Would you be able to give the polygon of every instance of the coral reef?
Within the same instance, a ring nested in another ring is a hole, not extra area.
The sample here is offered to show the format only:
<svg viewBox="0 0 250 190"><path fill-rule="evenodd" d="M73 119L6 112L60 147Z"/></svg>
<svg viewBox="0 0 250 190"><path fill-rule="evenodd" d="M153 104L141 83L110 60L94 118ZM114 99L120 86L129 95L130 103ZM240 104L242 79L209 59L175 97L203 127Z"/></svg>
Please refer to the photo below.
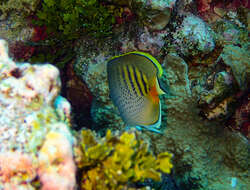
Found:
<svg viewBox="0 0 250 190"><path fill-rule="evenodd" d="M21 0L19 1L7 0L5 1L1 1L0 6L0 37L8 41L9 45L10 52L10 57L14 58L14 60L22 62L26 61L30 62L30 58L36 54L37 44L39 42L46 39L48 36L45 30L47 28L44 26L36 26L32 24L32 19L34 19L34 14L39 6L41 0Z"/></svg>
<svg viewBox="0 0 250 190"><path fill-rule="evenodd" d="M248 1L244 0L221 1L215 0L108 0L102 1L90 0L72 1L58 0L21 0L16 3L12 0L3 0L0 4L0 37L8 40L10 49L8 54L5 40L0 41L0 189L92 189L96 188L111 189L141 189L180 190L184 189L197 190L247 190L250 185L249 174L249 88L250 82L249 34L250 18ZM118 111L110 100L107 82L106 63L111 57L135 50L144 51L152 54L163 66L163 75L161 83L167 86L167 94L161 97L162 107L162 119L161 134L144 131L127 131ZM61 83L58 69L48 64L29 64L28 62L53 63L60 69ZM171 174L161 175L160 170L168 174L171 168ZM58 95L62 84L62 96Z"/></svg>
<svg viewBox="0 0 250 190"><path fill-rule="evenodd" d="M151 7L150 8L152 9L162 11L168 8L173 8L173 7L175 4L176 0L153 0L149 1L145 0L135 0L134 4L135 3L142 3L142 7L147 8Z"/></svg>
<svg viewBox="0 0 250 190"><path fill-rule="evenodd" d="M175 96L183 96L190 97L191 95L190 84L188 76L188 67L184 60L181 58L175 53L171 53L166 56L164 64L166 71L166 79L168 82L170 94L174 95ZM172 84L174 83L175 85Z"/></svg>
<svg viewBox="0 0 250 190"><path fill-rule="evenodd" d="M86 31L89 35L93 35L96 37L104 36L110 33L110 31L114 22L114 17L110 13L107 7L104 6L95 0L73 1L65 1L61 0L57 1L50 0L42 1L42 9L37 11L37 15L38 19L36 23L42 26L46 24L48 33L54 33L55 38L60 38L60 40L67 40L74 39L78 38L80 33Z"/></svg>
<svg viewBox="0 0 250 190"><path fill-rule="evenodd" d="M17 60L21 61L22 60L24 61L29 59L34 55L35 49L36 48L27 45L23 42L21 41L17 41L17 42L10 44L10 53L11 57L12 57Z"/></svg>
<svg viewBox="0 0 250 190"><path fill-rule="evenodd" d="M196 67L188 68L188 76L183 73L179 68L175 68L178 62L180 67L183 60L175 56L176 61L174 62L167 56L164 63L170 69L168 75L169 89L173 89L180 90L180 92L170 98L165 99L165 104L167 108L167 122L164 137L154 134L147 134L145 138L151 138L152 147L155 147L155 151L159 152L167 150L174 154L174 165L173 172L175 176L182 176L176 180L180 186L185 189L202 189L206 190L223 189L247 189L248 183L248 177L245 176L247 172L247 164L249 160L247 151L248 143L246 139L239 133L232 132L224 127L218 122L204 122L201 117L197 116L200 110L197 108L196 95L193 91L192 85L188 86L186 84L192 84L192 81L200 77L202 72L198 72ZM237 185L234 187L231 186L231 182L235 177L237 181ZM190 89L192 93L189 97L186 89Z"/></svg>
<svg viewBox="0 0 250 190"><path fill-rule="evenodd" d="M69 102L68 103L67 99L59 95L59 97L58 95L54 101L54 107L58 116L61 121L63 121L69 125L71 124L71 106Z"/></svg>
<svg viewBox="0 0 250 190"><path fill-rule="evenodd" d="M79 164L83 171L82 181L81 183L82 189L90 190L93 189L120 189L129 188L129 183L133 183L139 181L143 181L148 178L159 181L161 177L161 173L159 171L166 173L170 173L170 171L173 166L170 161L172 155L167 152L165 152L158 154L156 159L150 152L149 154L147 145L134 134L125 132L119 137L112 135L111 130L107 131L105 138L97 140L90 130L82 130L80 138L81 146L78 150L80 153Z"/></svg>
<svg viewBox="0 0 250 190"><path fill-rule="evenodd" d="M244 9L246 9L246 10L250 8L250 5L248 1L246 0L240 0L226 1L206 0L197 0L196 2L197 6L197 10L198 12L203 18L204 19L209 22L214 22L226 16L230 18L232 15ZM240 24L241 24L238 19L232 19Z"/></svg>
<svg viewBox="0 0 250 190"><path fill-rule="evenodd" d="M144 24L148 26L150 29L151 30L155 31L164 29L169 22L171 15L172 10L176 2L176 0L171 0L167 1L163 0L158 1L156 0L149 1L141 0L135 0L132 5L132 7L135 7L135 11Z"/></svg>
<svg viewBox="0 0 250 190"><path fill-rule="evenodd" d="M240 104L242 98L240 94L245 94L249 89L249 80L250 76L249 71L249 61L250 61L248 53L249 45L241 43L244 46L240 47L231 44L225 45L220 56L218 57L216 66L221 68L219 73L215 68L212 75L208 76L207 81L212 81L207 83L207 87L201 93L199 103L201 105L203 114L205 114L206 118L211 119L219 118L225 121L227 119L233 115L234 119L237 114L238 115L236 110L241 110L242 105ZM232 126L232 124L229 124L230 128L243 132L244 135L248 136L248 130L238 122L233 122L235 126ZM211 87L213 89L206 90Z"/></svg>
<svg viewBox="0 0 250 190"><path fill-rule="evenodd" d="M232 45L244 44L247 41L248 37L248 30L247 32L246 28L240 27L233 23L226 20L227 21L218 21L213 24L213 28L216 33L216 42L219 46Z"/></svg>
<svg viewBox="0 0 250 190"><path fill-rule="evenodd" d="M22 184L23 180L24 181L30 182L35 178L36 174L35 168L32 165L32 158L30 155L17 152L7 151L9 152L0 153L0 164L1 168L0 173L1 177L0 184L0 189L5 189L9 190L11 189L15 190L22 189L36 189L30 184Z"/></svg>
<svg viewBox="0 0 250 190"><path fill-rule="evenodd" d="M76 184L75 177L76 168L73 160L72 147L73 142L71 142L72 138L68 132L67 129L63 128L59 123L58 131L50 131L46 136L45 141L42 146L39 152L38 160L39 164L38 173L42 186L42 189L57 190L55 189L69 190L73 190Z"/></svg>
<svg viewBox="0 0 250 190"><path fill-rule="evenodd" d="M221 55L219 58L220 59L221 58L225 64L231 68L233 75L238 85L241 90L245 90L249 87L250 81L250 63L249 48L250 48L249 44L247 44L242 47L235 46L231 45L225 46Z"/></svg>
<svg viewBox="0 0 250 190"><path fill-rule="evenodd" d="M126 36L120 40L122 44L121 47L121 52L126 53L126 52L138 50L143 51L149 52L153 55L157 56L160 52L160 51L163 47L165 43L163 38L166 36L166 32L150 32L146 26L145 28L141 28L137 35L138 35L138 38L133 38L131 39Z"/></svg>
<svg viewBox="0 0 250 190"><path fill-rule="evenodd" d="M118 110L114 106L111 101L109 97L108 85L106 67L106 61L110 58L115 55L114 52L115 50L113 48L118 46L116 41L108 40L103 43L94 39L87 40L85 37L77 42L79 42L75 47L79 54L77 54L77 59L75 64L74 69L76 73L87 85L93 97L91 108L91 115L93 123L91 127L94 129L98 129L104 133L105 135L107 128L114 129L120 129L124 128L124 124L120 116ZM98 50L96 46L100 42ZM100 55L100 51L102 52Z"/></svg>
<svg viewBox="0 0 250 190"><path fill-rule="evenodd" d="M29 27L29 25L26 19L28 16L35 12L40 0L22 0L18 1L12 0L5 0L0 2L0 34L1 38L7 39L9 43L13 43L16 41L26 41L26 40L31 38L33 31L33 29Z"/></svg>
<svg viewBox="0 0 250 190"><path fill-rule="evenodd" d="M86 38L77 45L77 63L75 68L80 74L94 96L92 107L92 118L95 122L97 132L103 135L106 127L112 130L124 131L123 124L117 111L109 100L106 79L106 62L111 56L135 50L140 50L149 52L161 61L164 69L163 80L168 86L168 95L162 96L162 112L163 117L162 127L164 135L159 135L146 132L141 133L141 137L150 143L150 147L155 153L166 151L173 153L174 168L173 175L179 186L185 189L217 190L226 189L247 189L249 184L247 174L247 163L250 159L247 155L247 148L246 131L248 131L247 106L246 100L242 104L235 107L235 103L241 98L236 97L241 84L242 92L246 92L249 85L246 69L248 61L247 48L248 33L238 13L233 17L226 15L219 17L208 23L198 16L196 1L176 1L172 5L157 9L160 14L166 9L170 14L169 18L164 17L167 21L158 27L157 22L153 23L154 13L151 5L153 1L114 1L119 5L128 6L132 12L136 13L136 20L116 27L114 31L113 42L109 43L109 39L99 45L94 41L86 47ZM234 120L231 127L226 126L226 121L233 115ZM238 65L244 65L245 71L241 68L236 68L236 57L242 60ZM204 119L203 115L199 115L202 111L210 120ZM230 54L230 48L236 52ZM186 5L182 9L181 5ZM97 53L97 48L101 53ZM116 44L117 39L120 43ZM241 129L236 130L237 126ZM139 23L143 23L142 27Z"/></svg>
<svg viewBox="0 0 250 190"><path fill-rule="evenodd" d="M250 96L249 91L247 91L245 97L243 96L241 105L237 108L232 118L229 122L229 127L230 127L235 130L239 131L249 139L250 137L250 121L249 117L250 113L250 100L249 102Z"/></svg>
<svg viewBox="0 0 250 190"><path fill-rule="evenodd" d="M228 94L232 94L233 87L233 78L230 74L225 71L222 71L208 77L208 82L210 82L209 79L212 80L212 89L210 90L206 90L202 91L200 96L199 103L203 109L203 114L205 114L206 118L211 119L217 118L221 116L229 115L228 111L228 105L233 102L233 97L231 96L228 97Z"/></svg>
<svg viewBox="0 0 250 190"><path fill-rule="evenodd" d="M69 121L63 119L68 118L70 107L69 103L58 96L60 91L61 83L59 77L59 71L53 66L48 64L40 65L31 65L28 63L19 64L12 61L8 56L8 49L6 41L0 39L0 126L0 188L7 189L36 189L36 186L41 186L41 189L74 189L75 183L75 167L73 159L72 151L74 140L67 125ZM56 99L56 110L53 106ZM63 151L60 146L64 147Z"/></svg>
<svg viewBox="0 0 250 190"><path fill-rule="evenodd" d="M233 80L229 73L222 71L223 72L215 73L217 74L213 77L215 78L213 82L213 89L210 91L201 95L201 98L200 103L203 104L201 103L211 104L212 102L215 103L217 103L213 100L219 97L223 99L227 93L228 93L231 88L232 82Z"/></svg>
<svg viewBox="0 0 250 190"><path fill-rule="evenodd" d="M181 26L179 26L174 34L172 34L174 39L174 47L180 51L183 55L190 55L194 56L197 55L206 54L210 52L214 49L215 45L213 37L211 28L202 20L198 17L195 16L191 14L184 16Z"/></svg>

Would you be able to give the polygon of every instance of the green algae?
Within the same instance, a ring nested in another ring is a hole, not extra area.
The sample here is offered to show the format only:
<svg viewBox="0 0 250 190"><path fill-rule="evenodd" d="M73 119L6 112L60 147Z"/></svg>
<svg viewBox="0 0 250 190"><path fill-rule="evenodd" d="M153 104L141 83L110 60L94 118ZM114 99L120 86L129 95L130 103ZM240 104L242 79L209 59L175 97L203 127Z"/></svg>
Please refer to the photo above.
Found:
<svg viewBox="0 0 250 190"><path fill-rule="evenodd" d="M38 19L40 19L34 23L41 25L46 25L48 33L53 33L60 34L60 36L54 35L61 40L70 40L78 38L84 32L90 35L97 37L105 36L110 34L112 26L114 22L114 18L108 9L97 1L95 0L67 0L69 1L61 0L43 0L42 5L42 9L37 12Z"/></svg>

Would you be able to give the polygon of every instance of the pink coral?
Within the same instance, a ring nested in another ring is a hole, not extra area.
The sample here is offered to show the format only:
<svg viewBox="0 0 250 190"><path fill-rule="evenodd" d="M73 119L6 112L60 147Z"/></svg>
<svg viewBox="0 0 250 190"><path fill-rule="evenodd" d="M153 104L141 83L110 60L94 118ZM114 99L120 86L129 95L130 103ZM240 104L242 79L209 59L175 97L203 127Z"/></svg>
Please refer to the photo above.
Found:
<svg viewBox="0 0 250 190"><path fill-rule="evenodd" d="M46 136L46 140L43 146L40 151L39 156L39 168L38 173L41 181L43 185L41 190L73 190L75 185L75 172L76 170L73 158L71 145L68 140L67 137L60 133L52 131Z"/></svg>
<svg viewBox="0 0 250 190"><path fill-rule="evenodd" d="M33 167L32 163L32 159L29 155L18 152L7 152L3 153L0 153L0 183L4 183L4 188L5 190L9 189L13 190L18 189L18 186L22 184L24 180L25 181L30 181L35 178L36 174L35 168ZM12 183L13 180L15 180L15 183ZM18 176L18 178L16 177L14 176Z"/></svg>
<svg viewBox="0 0 250 190"><path fill-rule="evenodd" d="M41 189L44 190L58 189L63 190L73 190L76 184L75 177L75 173L76 169L74 164L72 151L73 147L74 139L67 126L64 120L60 120L56 111L61 111L64 118L70 115L70 105L67 100L59 96L59 100L63 99L63 101L59 101L55 110L53 104L60 90L61 82L59 76L59 71L53 66L48 64L38 65L32 65L28 63L16 64L8 55L8 49L6 41L0 39L0 124L0 189L9 190L34 190L37 181L41 183Z"/></svg>

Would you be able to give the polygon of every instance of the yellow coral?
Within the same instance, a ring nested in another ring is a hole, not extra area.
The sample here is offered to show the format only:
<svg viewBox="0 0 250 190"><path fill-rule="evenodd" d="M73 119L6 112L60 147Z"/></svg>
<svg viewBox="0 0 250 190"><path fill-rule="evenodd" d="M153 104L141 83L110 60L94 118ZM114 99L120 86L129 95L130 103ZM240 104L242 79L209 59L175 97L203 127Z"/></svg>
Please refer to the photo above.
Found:
<svg viewBox="0 0 250 190"><path fill-rule="evenodd" d="M81 183L82 189L88 190L93 189L100 189L105 190L112 189L117 190L126 188L129 182L135 182L142 181L147 178L150 178L157 181L161 180L161 175L160 171L167 173L170 173L170 171L173 166L170 161L172 155L167 152L161 153L156 158L148 151L148 147L142 140L138 140L134 134L125 132L119 137L112 135L111 131L108 131L105 138L97 140L90 130L84 130L81 134L81 140L82 144L81 148L81 160L79 165L83 171L82 181Z"/></svg>
<svg viewBox="0 0 250 190"><path fill-rule="evenodd" d="M157 169L159 169L163 172L166 173L170 173L171 169L173 166L170 161L170 160L172 156L172 155L167 152L162 152L164 153L160 153L157 157Z"/></svg>

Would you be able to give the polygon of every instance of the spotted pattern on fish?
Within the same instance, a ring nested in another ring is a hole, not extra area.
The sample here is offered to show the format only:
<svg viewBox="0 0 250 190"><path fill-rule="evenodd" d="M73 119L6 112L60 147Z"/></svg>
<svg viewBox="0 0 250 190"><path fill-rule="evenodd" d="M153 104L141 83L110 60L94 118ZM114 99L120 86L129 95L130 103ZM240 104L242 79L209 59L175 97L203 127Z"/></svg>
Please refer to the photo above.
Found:
<svg viewBox="0 0 250 190"><path fill-rule="evenodd" d="M107 66L108 78L110 92L110 96L114 103L118 108L121 115L126 124L130 126L145 126L155 127L154 124L156 124L158 128L161 123L161 117L160 101L157 92L157 85L156 80L161 70L159 67L159 63L155 63L155 59L151 61L149 54L136 53L127 54L114 58L109 61Z"/></svg>

